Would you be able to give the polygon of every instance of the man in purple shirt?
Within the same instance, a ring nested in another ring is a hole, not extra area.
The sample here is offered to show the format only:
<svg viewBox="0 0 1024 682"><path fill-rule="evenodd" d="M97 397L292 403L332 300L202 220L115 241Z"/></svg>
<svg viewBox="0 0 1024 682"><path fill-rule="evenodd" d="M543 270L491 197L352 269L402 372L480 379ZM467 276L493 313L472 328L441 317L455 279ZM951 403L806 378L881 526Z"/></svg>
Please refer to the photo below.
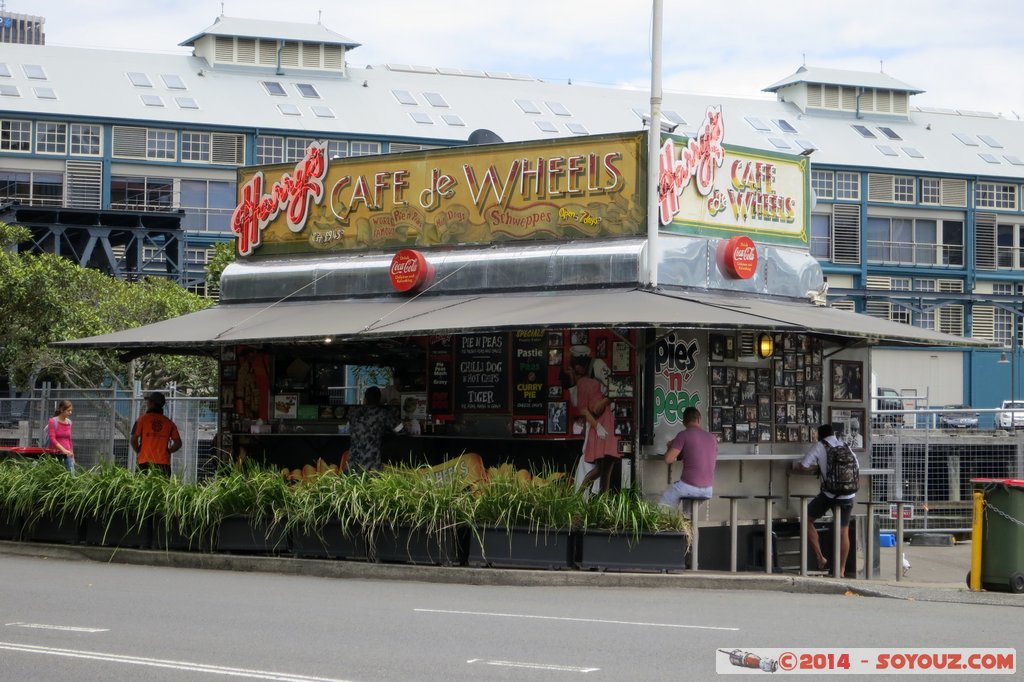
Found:
<svg viewBox="0 0 1024 682"><path fill-rule="evenodd" d="M696 407L687 407L683 413L683 424L685 428L677 434L670 444L664 456L665 461L669 466L679 458L683 464L683 470L679 480L672 484L661 496L660 504L675 508L680 499L687 498L711 499L718 448L715 437L701 427L702 414Z"/></svg>

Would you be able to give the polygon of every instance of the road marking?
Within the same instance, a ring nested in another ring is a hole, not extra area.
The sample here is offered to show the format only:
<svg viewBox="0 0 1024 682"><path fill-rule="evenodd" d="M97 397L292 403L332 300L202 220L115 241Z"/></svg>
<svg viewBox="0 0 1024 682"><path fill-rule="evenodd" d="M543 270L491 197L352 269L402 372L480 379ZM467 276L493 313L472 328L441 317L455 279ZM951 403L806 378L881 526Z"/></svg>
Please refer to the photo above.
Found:
<svg viewBox="0 0 1024 682"><path fill-rule="evenodd" d="M16 622L6 623L6 626L38 629L42 629L66 631L93 633L110 631L106 628L95 628L68 626L28 623Z"/></svg>
<svg viewBox="0 0 1024 682"><path fill-rule="evenodd" d="M466 662L472 664L478 663L488 665L504 667L524 668L550 670L565 672L572 672L587 673L601 670L600 668L592 667L587 668L552 664L545 664L511 661L495 660L471 659Z"/></svg>
<svg viewBox="0 0 1024 682"><path fill-rule="evenodd" d="M456 610L422 609L416 608L416 612L449 614L458 615L469 615L548 620L597 623L608 624L691 629L698 629L732 631L739 631L739 628L730 627L708 626L665 623L641 622L582 618L547 616L489 612L461 611Z"/></svg>
<svg viewBox="0 0 1024 682"><path fill-rule="evenodd" d="M211 665L186 661L178 661L121 655L109 653L48 647L6 642L0 642L0 650L40 654L127 664L230 676L269 680L278 680L288 682L349 682L341 679L299 675L281 672L239 668Z"/></svg>

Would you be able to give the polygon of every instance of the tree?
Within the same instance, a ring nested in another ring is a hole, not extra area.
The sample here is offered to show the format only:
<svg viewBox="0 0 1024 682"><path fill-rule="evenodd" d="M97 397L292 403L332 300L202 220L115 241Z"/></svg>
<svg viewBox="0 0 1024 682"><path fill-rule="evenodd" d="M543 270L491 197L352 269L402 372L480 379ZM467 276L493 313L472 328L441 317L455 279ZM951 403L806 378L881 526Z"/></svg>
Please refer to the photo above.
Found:
<svg viewBox="0 0 1024 682"><path fill-rule="evenodd" d="M13 386L32 387L40 378L73 386L99 385L110 382L127 388L136 379L148 386L162 386L175 381L180 387L208 394L216 387L215 361L208 358L172 356L149 356L126 363L118 359L119 351L74 349L50 346L54 342L102 334L159 321L208 307L211 302L187 291L169 279L151 278L135 283L113 278L98 271L82 267L54 254L17 252L14 247L31 236L25 228L0 223L0 289L4 294L0 301L0 372L6 373Z"/></svg>
<svg viewBox="0 0 1024 682"><path fill-rule="evenodd" d="M226 267L235 261L235 242L233 241L221 242L214 244L214 253L206 268L206 280L208 287L219 287L221 275Z"/></svg>

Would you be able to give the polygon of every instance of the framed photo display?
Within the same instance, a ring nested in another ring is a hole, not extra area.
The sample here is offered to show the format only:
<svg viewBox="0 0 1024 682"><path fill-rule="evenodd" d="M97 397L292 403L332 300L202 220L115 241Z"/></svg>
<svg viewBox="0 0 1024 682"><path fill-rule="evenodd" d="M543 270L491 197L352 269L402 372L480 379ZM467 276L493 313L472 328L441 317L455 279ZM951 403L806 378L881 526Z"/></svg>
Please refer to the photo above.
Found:
<svg viewBox="0 0 1024 682"><path fill-rule="evenodd" d="M829 421L836 436L854 450L862 450L864 446L864 438L863 433L865 421L865 412L864 408L851 409L830 407Z"/></svg>
<svg viewBox="0 0 1024 682"><path fill-rule="evenodd" d="M864 398L864 386L863 363L859 361L832 360L830 373L831 383L831 398L833 402L862 402Z"/></svg>

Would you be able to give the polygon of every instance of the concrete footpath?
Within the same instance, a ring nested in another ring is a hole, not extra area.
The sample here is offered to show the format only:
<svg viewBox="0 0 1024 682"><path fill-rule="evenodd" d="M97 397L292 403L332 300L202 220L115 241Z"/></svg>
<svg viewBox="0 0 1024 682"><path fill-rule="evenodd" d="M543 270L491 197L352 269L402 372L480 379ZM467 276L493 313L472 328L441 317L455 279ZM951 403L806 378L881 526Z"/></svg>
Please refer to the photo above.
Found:
<svg viewBox="0 0 1024 682"><path fill-rule="evenodd" d="M272 573L341 579L388 580L489 585L544 586L602 586L620 588L667 588L734 590L764 590L814 594L854 595L924 601L1024 607L1024 595L999 592L973 592L967 589L965 579L970 566L970 543L960 543L953 546L906 546L905 553L912 566L901 580L896 580L896 548L881 548L881 576L873 580L837 579L819 576L804 577L792 574L736 573L705 571L670 573L605 572L423 566L283 557L124 549L83 545L67 545L0 541L0 554L66 560L84 560L137 565Z"/></svg>

